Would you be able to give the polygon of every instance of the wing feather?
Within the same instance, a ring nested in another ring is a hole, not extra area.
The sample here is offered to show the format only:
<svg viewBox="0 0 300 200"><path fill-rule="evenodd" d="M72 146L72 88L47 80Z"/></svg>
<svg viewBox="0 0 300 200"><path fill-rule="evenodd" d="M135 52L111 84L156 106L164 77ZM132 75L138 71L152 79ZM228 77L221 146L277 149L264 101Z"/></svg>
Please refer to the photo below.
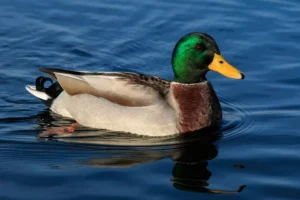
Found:
<svg viewBox="0 0 300 200"><path fill-rule="evenodd" d="M40 70L49 74L57 80L65 91L70 95L86 94L90 94L97 97L104 98L112 102L125 106L131 106L138 107L151 105L165 97L169 90L170 82L166 80L156 77L133 73L120 73L114 72L110 73L102 72L79 72L66 70L43 68Z"/></svg>

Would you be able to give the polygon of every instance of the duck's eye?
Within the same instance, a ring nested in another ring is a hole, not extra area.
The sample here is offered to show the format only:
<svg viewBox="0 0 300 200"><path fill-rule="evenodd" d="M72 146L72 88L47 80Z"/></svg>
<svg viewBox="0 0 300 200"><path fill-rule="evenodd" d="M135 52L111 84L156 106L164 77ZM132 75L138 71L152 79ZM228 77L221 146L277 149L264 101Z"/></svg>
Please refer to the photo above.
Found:
<svg viewBox="0 0 300 200"><path fill-rule="evenodd" d="M197 44L195 47L196 50L199 51L204 51L205 47L201 44Z"/></svg>

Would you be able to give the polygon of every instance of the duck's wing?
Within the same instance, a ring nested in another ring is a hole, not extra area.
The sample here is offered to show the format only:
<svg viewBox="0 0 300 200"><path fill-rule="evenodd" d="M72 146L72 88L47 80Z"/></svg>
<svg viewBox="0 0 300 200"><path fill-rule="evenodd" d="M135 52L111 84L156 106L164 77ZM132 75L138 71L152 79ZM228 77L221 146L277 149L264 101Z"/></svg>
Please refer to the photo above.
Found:
<svg viewBox="0 0 300 200"><path fill-rule="evenodd" d="M104 98L112 102L125 106L139 107L151 105L159 100L164 99L169 91L170 85L169 81L157 77L134 73L114 72L82 72L49 68L40 68L39 70L48 74L57 80L68 95L89 94L98 97Z"/></svg>

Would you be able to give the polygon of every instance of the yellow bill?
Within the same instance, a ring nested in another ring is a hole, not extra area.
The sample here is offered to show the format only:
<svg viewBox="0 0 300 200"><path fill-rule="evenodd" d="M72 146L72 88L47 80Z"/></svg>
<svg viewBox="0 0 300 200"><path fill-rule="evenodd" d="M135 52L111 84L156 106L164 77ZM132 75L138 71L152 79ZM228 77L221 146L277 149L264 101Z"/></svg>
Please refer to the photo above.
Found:
<svg viewBox="0 0 300 200"><path fill-rule="evenodd" d="M214 53L214 57L212 63L207 67L211 70L219 73L229 78L238 79L244 79L244 74L242 73L237 69L231 65L227 62L225 60L221 55L215 54Z"/></svg>

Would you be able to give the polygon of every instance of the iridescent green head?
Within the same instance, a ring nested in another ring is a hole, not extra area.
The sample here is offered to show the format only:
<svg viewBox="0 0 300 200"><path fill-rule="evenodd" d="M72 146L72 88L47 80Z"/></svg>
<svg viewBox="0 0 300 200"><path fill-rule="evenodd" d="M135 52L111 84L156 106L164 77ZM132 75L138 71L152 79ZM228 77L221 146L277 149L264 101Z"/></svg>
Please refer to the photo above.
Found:
<svg viewBox="0 0 300 200"><path fill-rule="evenodd" d="M172 64L175 77L174 76L174 81L184 83L196 83L201 81L206 80L205 75L210 70L216 71L230 78L243 79L244 75L224 60L216 43L212 37L206 34L205 33L195 33L191 33L184 36L178 41L174 49L172 59Z"/></svg>

